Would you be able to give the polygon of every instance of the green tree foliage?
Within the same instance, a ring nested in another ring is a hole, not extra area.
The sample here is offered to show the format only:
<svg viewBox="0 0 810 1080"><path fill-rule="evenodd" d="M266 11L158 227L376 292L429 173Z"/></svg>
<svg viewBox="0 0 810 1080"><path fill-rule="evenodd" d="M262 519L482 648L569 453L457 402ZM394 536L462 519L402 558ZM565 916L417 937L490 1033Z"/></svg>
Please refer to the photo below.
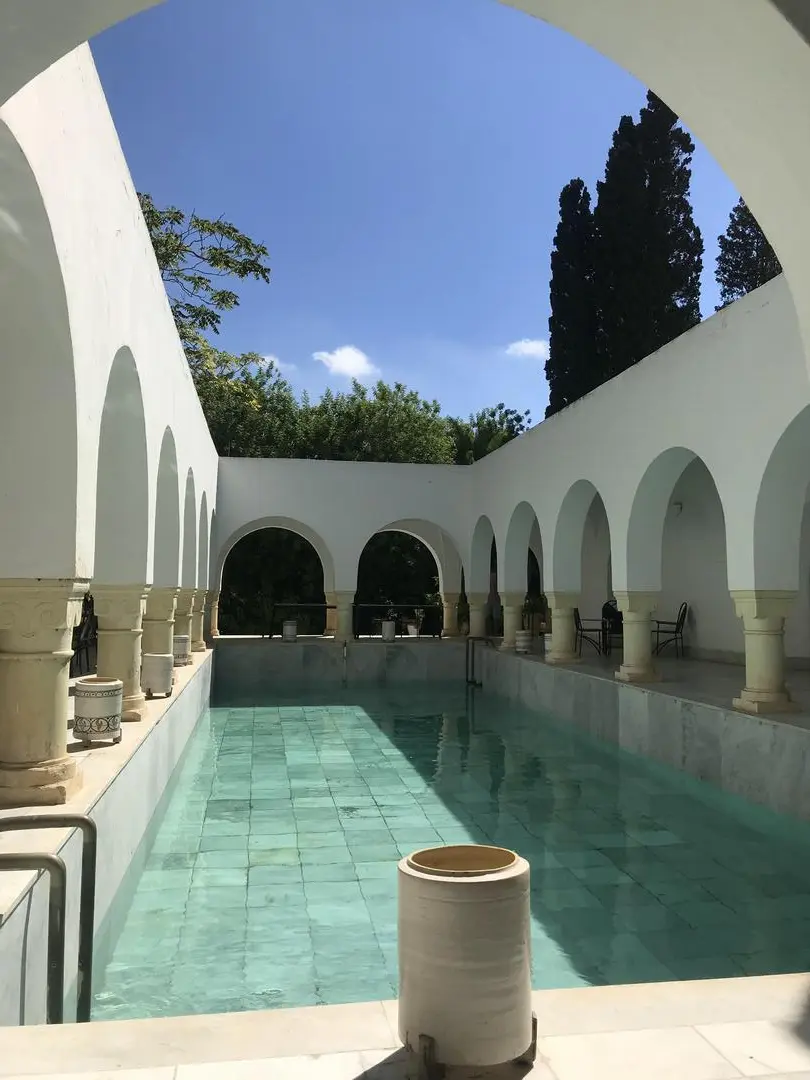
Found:
<svg viewBox="0 0 810 1080"><path fill-rule="evenodd" d="M725 233L718 238L719 252L716 262L716 279L720 289L721 302L717 310L746 295L782 272L781 265L775 252L744 200L741 197L730 213L729 222Z"/></svg>
<svg viewBox="0 0 810 1080"><path fill-rule="evenodd" d="M503 402L493 407L481 410L465 420L449 417L447 424L453 447L453 461L459 465L470 464L479 460L525 432L531 425L530 410L522 412L506 407Z"/></svg>
<svg viewBox="0 0 810 1080"><path fill-rule="evenodd" d="M594 285L594 222L589 191L583 181L577 178L570 181L562 190L560 197L560 215L551 258L549 341L549 355L545 369L549 390L549 402L545 412L547 418L591 391L599 383L596 363L597 327Z"/></svg>
<svg viewBox="0 0 810 1080"><path fill-rule="evenodd" d="M700 321L700 279L703 245L689 202L690 168L694 145L674 113L651 91L637 122L623 116L613 137L603 180L597 184L598 198L595 210L594 274L598 323L598 381L604 382L668 343Z"/></svg>

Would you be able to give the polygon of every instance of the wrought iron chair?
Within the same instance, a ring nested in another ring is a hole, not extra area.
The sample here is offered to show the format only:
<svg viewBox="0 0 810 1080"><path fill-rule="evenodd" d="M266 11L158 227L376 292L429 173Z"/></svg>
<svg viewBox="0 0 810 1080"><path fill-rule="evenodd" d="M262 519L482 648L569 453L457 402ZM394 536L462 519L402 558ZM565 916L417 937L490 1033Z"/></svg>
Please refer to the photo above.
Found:
<svg viewBox="0 0 810 1080"><path fill-rule="evenodd" d="M602 655L602 620L582 620L578 608L574 608L574 619L576 635L576 647L578 655L582 655L583 643L587 643L593 647L598 655Z"/></svg>
<svg viewBox="0 0 810 1080"><path fill-rule="evenodd" d="M653 620L653 632L655 636L654 654L658 655L669 645L674 642L676 657L682 657L685 653L684 647L683 632L688 612L688 604L684 601L679 608L676 620Z"/></svg>

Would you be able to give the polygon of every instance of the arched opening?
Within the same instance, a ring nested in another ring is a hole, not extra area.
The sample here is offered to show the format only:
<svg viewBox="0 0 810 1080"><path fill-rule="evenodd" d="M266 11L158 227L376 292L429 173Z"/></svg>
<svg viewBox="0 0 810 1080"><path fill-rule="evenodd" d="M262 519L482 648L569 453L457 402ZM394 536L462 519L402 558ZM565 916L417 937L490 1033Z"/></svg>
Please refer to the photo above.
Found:
<svg viewBox="0 0 810 1080"><path fill-rule="evenodd" d="M441 556L428 541L425 535L432 527L420 528L423 523L396 522L375 533L365 545L359 559L354 614L354 632L356 637L381 635L383 621L393 621L400 635L439 637L442 630L442 585L451 549L443 549ZM433 526L434 542L442 531ZM420 532L404 528L407 523ZM460 560L457 573L460 577Z"/></svg>
<svg viewBox="0 0 810 1080"><path fill-rule="evenodd" d="M806 665L810 650L810 407L805 407L789 424L772 451L759 486L754 517L753 545L754 585L757 590L797 594L785 626L785 651L788 658Z"/></svg>
<svg viewBox="0 0 810 1080"><path fill-rule="evenodd" d="M155 587L168 587L180 585L180 490L175 441L171 428L167 427L162 440L159 460L156 493L153 569L152 582Z"/></svg>
<svg viewBox="0 0 810 1080"><path fill-rule="evenodd" d="M208 517L207 497L204 491L201 500L199 522L197 584L200 589L207 589L209 582L209 550L210 528Z"/></svg>
<svg viewBox="0 0 810 1080"><path fill-rule="evenodd" d="M236 530L222 543L217 539L216 555L209 578L211 588L220 590L219 607L219 634L257 634L278 633L285 618L296 618L300 634L323 633L326 625L325 594L335 590L335 569L333 556L322 537L305 523L281 516L261 518L247 523Z"/></svg>
<svg viewBox="0 0 810 1080"><path fill-rule="evenodd" d="M498 555L496 538L491 521L487 515L481 515L475 525L471 542L469 562L470 570L468 583L465 582L467 598L472 594L485 597L484 615L485 633L490 636L500 633L502 626L502 608L500 595L498 589Z"/></svg>
<svg viewBox="0 0 810 1080"><path fill-rule="evenodd" d="M197 513L195 483L193 470L189 468L186 479L184 501L182 558L181 573L181 584L183 588L196 588L197 582L198 557L197 536Z"/></svg>
<svg viewBox="0 0 810 1080"><path fill-rule="evenodd" d="M0 356L3 365L0 380L0 426L3 448L0 458L0 576L6 579L87 577L91 559L89 540L77 551L78 504L91 521L93 507L84 505L85 496L77 487L78 467L76 389L71 331L60 262L38 184L22 150L9 128L0 120ZM88 472L96 463L87 462Z"/></svg>
<svg viewBox="0 0 810 1080"><path fill-rule="evenodd" d="M684 447L673 447L659 455L644 473L633 500L627 535L627 586L630 591L657 593L659 597L655 617L674 622L682 603L687 603L689 612L683 642L693 656L709 659L737 659L743 648L742 631L728 589L726 529L724 510L714 479L702 459Z"/></svg>
<svg viewBox="0 0 810 1080"><path fill-rule="evenodd" d="M580 611L583 619L593 620L600 619L602 606L613 597L610 526L605 506L600 494L590 481L580 479L570 488L562 502L555 527L552 558L551 587L556 592L578 594Z"/></svg>
<svg viewBox="0 0 810 1080"><path fill-rule="evenodd" d="M94 582L111 585L142 584L147 583L149 536L149 500L147 440L140 381L132 352L126 346L117 352L112 364L102 413L99 444L96 498Z"/></svg>
<svg viewBox="0 0 810 1080"><path fill-rule="evenodd" d="M502 584L504 592L523 595L523 627L537 633L547 617L547 604L543 588L543 557L542 538L536 514L530 503L521 502L513 513L508 526L504 551L504 564L502 572Z"/></svg>
<svg viewBox="0 0 810 1080"><path fill-rule="evenodd" d="M324 634L326 626L324 566L314 545L299 532L279 527L266 527L251 532L237 540L227 553L222 571L219 605L219 629L221 634L280 635L285 619L296 619L298 635Z"/></svg>

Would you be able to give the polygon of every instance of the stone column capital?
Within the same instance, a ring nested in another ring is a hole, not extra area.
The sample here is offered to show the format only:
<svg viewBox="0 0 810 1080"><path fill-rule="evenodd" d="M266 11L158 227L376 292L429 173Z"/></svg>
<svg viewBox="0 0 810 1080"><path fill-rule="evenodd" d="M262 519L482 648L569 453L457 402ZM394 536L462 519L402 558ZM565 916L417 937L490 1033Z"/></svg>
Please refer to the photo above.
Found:
<svg viewBox="0 0 810 1080"><path fill-rule="evenodd" d="M94 612L104 630L132 630L140 627L150 589L149 585L121 585L93 584L91 590L94 602Z"/></svg>
<svg viewBox="0 0 810 1080"><path fill-rule="evenodd" d="M658 591L616 591L615 596L618 607L624 617L630 617L649 618L652 612L656 610L660 595Z"/></svg>
<svg viewBox="0 0 810 1080"><path fill-rule="evenodd" d="M42 580L30 581L15 579L2 579L0 583L0 634L12 634L18 647L14 650L37 652L41 648L49 652L54 635L64 635L78 625L81 619L82 603L90 584L86 581L60 580Z"/></svg>
<svg viewBox="0 0 810 1080"><path fill-rule="evenodd" d="M782 622L789 614L798 595L798 591L748 590L731 590L730 594L734 604L737 616L746 621L757 620Z"/></svg>
<svg viewBox="0 0 810 1080"><path fill-rule="evenodd" d="M147 598L145 617L150 620L165 621L173 620L179 589L171 586L167 587L160 586L151 588Z"/></svg>
<svg viewBox="0 0 810 1080"><path fill-rule="evenodd" d="M569 591L552 591L546 593L547 601L550 609L559 611L572 610L578 607L581 599L580 593Z"/></svg>
<svg viewBox="0 0 810 1080"><path fill-rule="evenodd" d="M181 587L178 592L176 610L177 614L189 615L193 613L196 593L196 588Z"/></svg>

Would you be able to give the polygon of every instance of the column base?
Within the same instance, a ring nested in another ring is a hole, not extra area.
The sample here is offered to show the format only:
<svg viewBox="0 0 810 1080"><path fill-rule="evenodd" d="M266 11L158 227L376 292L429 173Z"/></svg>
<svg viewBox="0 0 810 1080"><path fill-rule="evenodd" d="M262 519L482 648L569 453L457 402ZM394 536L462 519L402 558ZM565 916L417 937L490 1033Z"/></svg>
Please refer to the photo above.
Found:
<svg viewBox="0 0 810 1080"><path fill-rule="evenodd" d="M636 684L655 683L661 681L660 673L653 668L636 668L629 666L621 665L620 669L614 673L614 677L617 681L621 681L630 684Z"/></svg>
<svg viewBox="0 0 810 1080"><path fill-rule="evenodd" d="M550 653L545 656L545 663L549 664L553 666L572 665L578 664L582 662L582 657L575 653L568 654L556 653Z"/></svg>
<svg viewBox="0 0 810 1080"><path fill-rule="evenodd" d="M123 698L121 722L141 722L143 717L143 711L146 705L146 699L145 694L141 694Z"/></svg>
<svg viewBox="0 0 810 1080"><path fill-rule="evenodd" d="M777 694L743 689L739 698L733 699L732 704L735 709L756 715L778 712L780 713L800 711L800 706L791 699L787 691Z"/></svg>
<svg viewBox="0 0 810 1080"><path fill-rule="evenodd" d="M191 652L204 652L208 649L203 641L193 642L191 646Z"/></svg>
<svg viewBox="0 0 810 1080"><path fill-rule="evenodd" d="M514 652L517 644L513 641L512 643L503 640L498 647L499 651L508 652Z"/></svg>
<svg viewBox="0 0 810 1080"><path fill-rule="evenodd" d="M81 789L82 775L75 760L66 757L52 762L19 766L0 763L0 808L62 805Z"/></svg>

